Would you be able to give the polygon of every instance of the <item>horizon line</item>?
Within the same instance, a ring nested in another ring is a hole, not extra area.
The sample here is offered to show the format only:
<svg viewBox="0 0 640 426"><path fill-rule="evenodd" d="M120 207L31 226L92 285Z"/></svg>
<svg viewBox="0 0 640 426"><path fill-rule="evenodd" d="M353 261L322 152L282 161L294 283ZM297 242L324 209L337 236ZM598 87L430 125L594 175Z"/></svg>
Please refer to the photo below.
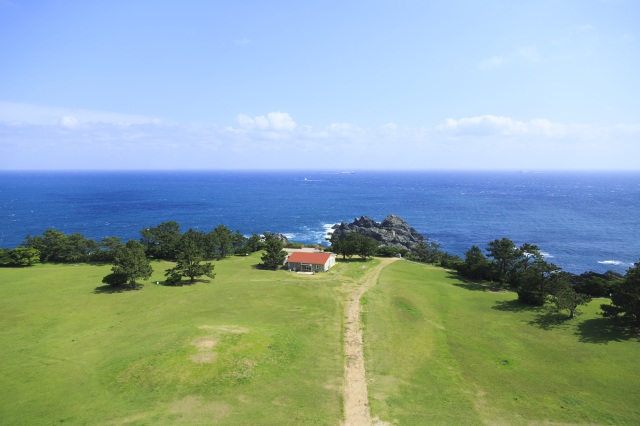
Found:
<svg viewBox="0 0 640 426"><path fill-rule="evenodd" d="M136 173L150 173L171 172L175 173L210 172L316 172L344 174L353 174L359 172L389 172L393 173L404 172L471 172L476 173L489 172L528 173L548 173L552 172L563 173L640 173L640 169L607 169L581 168L571 169L549 168L497 168L493 169L481 168L361 168L223 168L217 169L213 168L175 169L137 169L131 168L115 169L68 169L64 168L58 169L26 169L8 169L0 170L0 173L18 173L22 172L31 173L123 173L131 172Z"/></svg>

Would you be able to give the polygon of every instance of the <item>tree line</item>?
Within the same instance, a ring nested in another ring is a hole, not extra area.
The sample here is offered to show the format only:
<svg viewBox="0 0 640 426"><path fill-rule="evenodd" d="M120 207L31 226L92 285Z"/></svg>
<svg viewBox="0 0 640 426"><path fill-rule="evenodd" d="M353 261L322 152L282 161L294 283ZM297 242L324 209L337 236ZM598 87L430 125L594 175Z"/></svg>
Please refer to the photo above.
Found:
<svg viewBox="0 0 640 426"><path fill-rule="evenodd" d="M402 256L419 262L432 263L455 270L461 277L473 280L491 282L497 286L515 291L520 302L541 307L550 300L558 311L567 311L569 317L576 316L580 305L586 304L594 297L611 297L611 304L601 304L604 316L619 319L640 326L640 263L636 263L625 276L611 271L601 274L589 271L579 275L566 272L556 265L546 261L537 245L525 243L519 246L507 238L497 239L488 243L485 251L473 245L462 258L442 251L437 243L429 241L421 243L411 250L379 245L374 238L353 232L331 237L329 249L346 259L355 256L365 259L374 256ZM40 236L27 236L19 248L11 249L0 249L0 266L29 266L39 262L70 263L96 262L113 263L112 272L102 280L108 285L135 288L139 279L148 279L152 273L150 258L175 262L175 266L165 271L167 284L179 285L185 277L192 283L200 276L214 277L212 260L220 260L235 254L247 254L263 250L261 268L275 269L281 266L286 256L283 242L272 234L246 236L221 224L209 232L190 229L183 233L178 222L169 221L140 230L140 239L124 242L117 237L106 237L97 242L78 233L67 235L55 229L48 229Z"/></svg>
<svg viewBox="0 0 640 426"><path fill-rule="evenodd" d="M140 230L140 239L123 242L119 237L106 237L98 241L85 237L80 233L67 234L51 228L46 230L39 236L27 236L19 248L11 249L0 249L0 266L30 266L37 263L113 263L112 272L103 278L103 282L114 287L139 288L138 280L147 280L153 272L150 260L154 259L175 262L175 266L165 271L166 283L172 285L180 285L185 277L192 283L199 277L215 278L214 266L210 261L223 259L232 255L245 255L265 249L262 266L266 268L274 268L283 263L286 253L282 250L284 243L275 236L270 234L245 236L238 231L234 232L224 225L219 225L208 233L191 229L181 233L180 225L174 221L167 221L155 226L146 227Z"/></svg>
<svg viewBox="0 0 640 426"><path fill-rule="evenodd" d="M601 303L602 315L640 328L640 262L633 265L624 275L611 271L602 274L590 271L578 275L564 271L556 265L547 261L538 246L527 243L518 246L508 238L494 240L488 243L485 252L477 246L473 246L465 252L464 259L441 252L438 245L422 246L423 256L413 254L415 258L429 259L428 263L437 263L455 270L461 277L476 281L489 281L499 288L505 288L515 291L521 303L540 307L550 302L558 312L566 312L568 317L572 318L579 313L579 307L588 303L595 297L611 298L611 303Z"/></svg>
<svg viewBox="0 0 640 426"><path fill-rule="evenodd" d="M601 304L602 316L619 320L624 323L640 327L640 263L637 263L624 275L611 271L602 274L590 271L578 275L564 271L556 265L547 261L538 246L527 243L518 246L508 238L497 239L488 243L485 252L479 246L473 246L464 254L464 258L442 251L439 244L428 240L417 245L411 250L387 246L378 246L375 239L355 232L337 235L333 234L330 239L331 245L330 249L346 258L357 255L364 259L374 255L386 257L401 256L414 261L435 264L456 271L460 277L476 281L484 281L492 283L496 288L505 288L516 292L521 303L540 307L550 302L558 312L566 311L568 318L572 318L579 313L579 307L588 303L595 297L611 298L611 303Z"/></svg>
<svg viewBox="0 0 640 426"><path fill-rule="evenodd" d="M112 263L117 253L125 247L125 242L116 236L102 238L98 241L85 237L80 233L66 234L50 227L39 236L27 235L19 247L12 249L0 249L0 266L28 266L37 263ZM220 225L209 232L198 231L191 229L185 231L203 253L205 259L210 260L222 259L230 255L251 253L261 249L261 237L255 234L248 238L237 231L235 233L224 225ZM142 228L138 242L143 246L146 256L150 258L175 261L180 251L181 238L183 234L178 223L174 221L168 221L155 226Z"/></svg>
<svg viewBox="0 0 640 426"><path fill-rule="evenodd" d="M178 224L165 222L154 228L148 228L141 231L142 238L140 242L133 240L128 241L125 246L115 253L112 272L103 278L103 283L114 287L135 289L139 288L138 279L146 280L151 277L153 270L148 253L153 253L154 258L174 261L176 265L165 270L165 282L169 285L182 285L184 278L188 278L190 283L194 283L198 277L215 278L214 265L207 260L215 259L220 260L233 254L246 254L257 251L264 250L261 267L274 269L281 265L286 255L283 249L284 243L274 235L267 233L262 237L255 234L248 238L239 238L239 233L234 234L221 224L208 234L190 229L181 235Z"/></svg>
<svg viewBox="0 0 640 426"><path fill-rule="evenodd" d="M566 310L572 319L578 311L578 307L590 302L592 297L599 294L589 294L589 287L574 285L575 275L563 271L556 265L546 261L538 246L527 243L517 246L508 237L488 242L486 256L478 246L472 246L465 254L465 259L457 269L462 276L477 280L486 280L495 282L500 286L509 288L517 293L519 301L525 304L540 306L544 305L547 300L551 300L559 311ZM594 289L593 293L599 293Z"/></svg>

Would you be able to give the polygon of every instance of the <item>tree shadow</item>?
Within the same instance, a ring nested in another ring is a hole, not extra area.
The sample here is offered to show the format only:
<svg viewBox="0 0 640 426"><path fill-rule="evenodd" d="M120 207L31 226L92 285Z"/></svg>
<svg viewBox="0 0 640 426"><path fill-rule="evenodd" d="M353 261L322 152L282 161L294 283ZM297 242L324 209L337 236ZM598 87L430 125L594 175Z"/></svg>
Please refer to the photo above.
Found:
<svg viewBox="0 0 640 426"><path fill-rule="evenodd" d="M115 287L108 285L103 285L95 288L94 291L95 294L107 294L120 293L124 291L124 289L122 288Z"/></svg>
<svg viewBox="0 0 640 426"><path fill-rule="evenodd" d="M106 294L123 293L123 292L139 290L144 286L138 285L134 287L127 286L119 287L114 287L106 284L101 286L97 286L94 290L94 294Z"/></svg>
<svg viewBox="0 0 640 426"><path fill-rule="evenodd" d="M282 270L285 269L283 266L279 266L276 268L267 267L260 263L256 264L251 265L251 268L255 270L272 271Z"/></svg>
<svg viewBox="0 0 640 426"><path fill-rule="evenodd" d="M448 271L446 278L450 280L454 281L453 286L465 289L471 291L480 291L485 292L490 291L495 292L504 290L497 283L481 281L472 281L452 271Z"/></svg>
<svg viewBox="0 0 640 426"><path fill-rule="evenodd" d="M633 340L640 342L640 331L636 329L625 327L611 319L607 318L594 318L583 321L579 324L577 328L576 334L581 342L585 343L600 344L607 344L610 342L619 342Z"/></svg>
<svg viewBox="0 0 640 426"><path fill-rule="evenodd" d="M551 330L563 326L569 326L565 323L570 319L568 315L551 310L546 309L537 314L534 319L528 322L529 325L537 326L539 328L545 330Z"/></svg>
<svg viewBox="0 0 640 426"><path fill-rule="evenodd" d="M476 282L465 281L461 282L456 282L452 284L454 286L465 289L471 291L479 291L484 292L491 291L495 291L493 288L485 284L480 283Z"/></svg>
<svg viewBox="0 0 640 426"><path fill-rule="evenodd" d="M153 284L169 287L182 287L195 285L199 283L203 283L207 284L212 282L212 279L198 278L193 281L192 283L190 279L185 280L181 280L179 283L174 284L168 281L157 281Z"/></svg>
<svg viewBox="0 0 640 426"><path fill-rule="evenodd" d="M515 299L512 300L500 301L495 302L491 309L496 310L508 312L523 312L527 311L529 312L534 311L532 312L541 311L542 307L525 304Z"/></svg>

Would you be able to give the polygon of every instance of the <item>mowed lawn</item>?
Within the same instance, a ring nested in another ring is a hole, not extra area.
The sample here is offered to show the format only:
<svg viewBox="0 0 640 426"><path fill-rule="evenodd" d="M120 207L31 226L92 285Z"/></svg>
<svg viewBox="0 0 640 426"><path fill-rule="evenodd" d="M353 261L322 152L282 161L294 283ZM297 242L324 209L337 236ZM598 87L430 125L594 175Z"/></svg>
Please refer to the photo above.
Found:
<svg viewBox="0 0 640 426"><path fill-rule="evenodd" d="M216 261L216 279L182 287L155 286L170 263L153 262L155 273L142 290L114 293L100 283L110 266L76 265L44 265L22 269L0 269L0 423L13 425L66 424L118 425L227 424L231 425L340 424L342 417L343 352L342 343L344 302L349 286L379 261L340 263L330 273L309 276L252 269L260 255ZM464 283L442 269L397 261L382 271L379 282L364 297L365 351L372 415L392 424L411 425L440 424L640 424L640 344L638 338L606 328L611 323L597 315L599 300L593 302L579 318L564 323L544 310L529 310L517 304L513 293L492 293L473 283Z"/></svg>
<svg viewBox="0 0 640 426"><path fill-rule="evenodd" d="M514 293L493 293L478 285L462 282L444 270L405 262L397 262L383 270L378 284L365 295L364 306L366 366L372 415L386 422L403 425L456 425L471 424L508 425L579 424L640 425L640 342L637 337L606 328L610 323L597 314L602 300L594 300L578 318L565 322L546 310L531 310L518 304Z"/></svg>
<svg viewBox="0 0 640 426"><path fill-rule="evenodd" d="M142 290L114 293L100 281L109 271L109 266L77 265L42 265L21 269L0 269L0 423L10 425L71 424L112 425L237 424L318 424L337 425L341 420L343 371L342 332L343 304L339 290L342 264L333 273L302 276L284 271L262 271L251 268L260 261L258 255L215 262L217 277L210 282L180 287L170 287L152 284L172 265L162 262L153 263L154 275Z"/></svg>

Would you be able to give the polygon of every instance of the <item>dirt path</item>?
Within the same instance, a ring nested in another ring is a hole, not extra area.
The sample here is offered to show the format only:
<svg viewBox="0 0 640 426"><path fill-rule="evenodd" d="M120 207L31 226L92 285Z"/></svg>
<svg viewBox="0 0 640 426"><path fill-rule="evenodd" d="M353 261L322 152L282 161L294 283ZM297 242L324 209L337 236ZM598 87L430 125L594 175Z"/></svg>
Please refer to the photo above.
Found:
<svg viewBox="0 0 640 426"><path fill-rule="evenodd" d="M345 387L344 391L345 417L344 426L369 426L373 424L370 414L368 402L368 393L365 373L362 334L362 325L360 320L361 306L360 301L363 294L376 284L381 270L397 259L393 258L381 259L381 263L367 272L361 281L354 285L348 295L348 303L346 309L345 340L345 354L346 358L345 369Z"/></svg>

